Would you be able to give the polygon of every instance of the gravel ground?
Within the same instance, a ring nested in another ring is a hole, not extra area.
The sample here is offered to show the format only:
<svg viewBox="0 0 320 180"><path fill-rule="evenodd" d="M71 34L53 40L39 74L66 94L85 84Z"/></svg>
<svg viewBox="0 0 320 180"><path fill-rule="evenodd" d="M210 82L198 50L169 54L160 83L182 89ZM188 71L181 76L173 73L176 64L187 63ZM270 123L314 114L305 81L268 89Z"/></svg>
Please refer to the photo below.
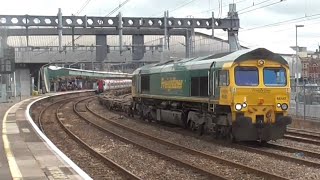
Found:
<svg viewBox="0 0 320 180"><path fill-rule="evenodd" d="M113 179L113 177L119 177L119 179L122 179L120 175L112 169L106 167L104 163L100 162L95 158L93 157L75 142L69 138L69 137L60 127L57 122L54 114L56 109L59 105L53 105L50 109L44 112L43 116L42 121L46 135L53 143L73 161L81 168L86 172L94 179Z"/></svg>
<svg viewBox="0 0 320 180"><path fill-rule="evenodd" d="M215 155L247 165L253 167L260 167L260 169L293 179L320 179L320 173L319 169L314 168L310 167L306 167L295 163L287 162L259 154L251 153L237 149L222 146L212 143L207 142L194 137L186 136L182 134L171 131L165 130L164 128L143 122L134 120L130 120L127 118L118 118L117 121L143 132L145 132L151 135L171 141L182 145L188 147ZM108 116L116 114L114 113L106 113L106 108L99 105L98 101L93 101L90 105L90 107L100 114Z"/></svg>
<svg viewBox="0 0 320 180"><path fill-rule="evenodd" d="M180 150L160 144L151 140L137 136L136 134L128 132L124 130L103 122L104 121L99 120L99 124L98 121L94 120L95 123L102 125L108 130L117 134L120 134L126 138L138 143L139 144L147 147L154 150L155 151L163 153L179 159L182 161L186 161L191 164L197 165L197 167L205 167L207 171L208 170L214 172L230 179L261 179L261 177L257 177L257 176L253 174L249 174L242 170L236 169L233 168L233 167L222 165L214 161L206 159L201 156L191 155L188 153L183 152ZM93 116L85 115L85 117L87 117L91 120L96 119L98 119Z"/></svg>
<svg viewBox="0 0 320 180"><path fill-rule="evenodd" d="M209 178L194 172L188 169L180 167L171 162L164 160L160 158L155 155L149 153L129 144L124 143L114 138L103 133L81 120L74 114L72 114L72 107L70 102L63 110L64 114L68 114L66 122L68 123L68 127L76 134L78 135L87 143L92 147L122 166L139 177L143 179L207 179Z"/></svg>

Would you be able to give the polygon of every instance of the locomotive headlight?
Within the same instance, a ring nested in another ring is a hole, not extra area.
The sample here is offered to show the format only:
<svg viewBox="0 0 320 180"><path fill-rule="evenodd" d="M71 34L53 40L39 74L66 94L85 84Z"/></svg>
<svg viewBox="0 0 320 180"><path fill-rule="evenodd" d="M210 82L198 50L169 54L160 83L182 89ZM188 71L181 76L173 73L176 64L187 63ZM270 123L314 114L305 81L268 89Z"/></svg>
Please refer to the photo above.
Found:
<svg viewBox="0 0 320 180"><path fill-rule="evenodd" d="M242 105L240 104L236 104L235 107L236 110L239 111L242 109Z"/></svg>
<svg viewBox="0 0 320 180"><path fill-rule="evenodd" d="M282 111L283 110L287 110L288 109L288 105L285 103L284 102L281 106Z"/></svg>
<svg viewBox="0 0 320 180"><path fill-rule="evenodd" d="M262 59L260 59L259 61L258 59L258 64L259 66L263 66L265 63L266 62Z"/></svg>
<svg viewBox="0 0 320 180"><path fill-rule="evenodd" d="M247 107L247 103L245 101L242 105L243 108L246 108Z"/></svg>
<svg viewBox="0 0 320 180"><path fill-rule="evenodd" d="M281 106L280 102L279 104L278 102L277 107L280 108Z"/></svg>

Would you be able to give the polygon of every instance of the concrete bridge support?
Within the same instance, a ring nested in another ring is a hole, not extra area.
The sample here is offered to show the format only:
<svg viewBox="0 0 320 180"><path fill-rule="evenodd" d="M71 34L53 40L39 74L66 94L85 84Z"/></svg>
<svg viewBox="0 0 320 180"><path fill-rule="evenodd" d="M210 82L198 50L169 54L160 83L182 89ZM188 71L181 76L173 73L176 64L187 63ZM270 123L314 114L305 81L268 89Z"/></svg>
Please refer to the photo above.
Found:
<svg viewBox="0 0 320 180"><path fill-rule="evenodd" d="M100 62L98 66L99 67L96 67L97 70L101 70L103 69L102 65L104 60L105 61L107 58L107 40L106 35L96 35L96 59L90 60L93 61Z"/></svg>
<svg viewBox="0 0 320 180"><path fill-rule="evenodd" d="M132 43L133 47L132 52L132 60L139 60L143 59L145 51L144 42L144 35L133 35L132 38Z"/></svg>

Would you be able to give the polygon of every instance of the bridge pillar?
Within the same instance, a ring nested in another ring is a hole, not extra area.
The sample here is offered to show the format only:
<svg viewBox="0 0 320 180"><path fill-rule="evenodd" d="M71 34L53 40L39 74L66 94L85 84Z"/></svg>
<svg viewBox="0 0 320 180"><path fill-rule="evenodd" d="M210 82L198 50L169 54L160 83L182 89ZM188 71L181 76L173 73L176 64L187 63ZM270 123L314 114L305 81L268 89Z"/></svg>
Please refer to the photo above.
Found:
<svg viewBox="0 0 320 180"><path fill-rule="evenodd" d="M105 60L107 56L107 44L106 35L96 35L96 61L100 61L100 62Z"/></svg>
<svg viewBox="0 0 320 180"><path fill-rule="evenodd" d="M107 57L107 42L106 35L96 35L96 62L100 62L101 63L97 63L97 66L99 67L94 67L98 70L103 70L103 61L105 61Z"/></svg>
<svg viewBox="0 0 320 180"><path fill-rule="evenodd" d="M0 102L5 102L7 101L9 97L7 93L9 89L9 75L7 74L0 74L0 94L1 92ZM5 49L6 47L7 49L7 38L6 29L2 30L1 28L0 31L0 63L2 64L5 62L1 61L4 59ZM0 73L2 70L3 69L0 69ZM1 68L3 68L2 66Z"/></svg>
<svg viewBox="0 0 320 180"><path fill-rule="evenodd" d="M133 44L132 49L133 47L132 52L132 60L139 60L143 59L145 51L144 42L144 35L132 35L132 46Z"/></svg>
<svg viewBox="0 0 320 180"><path fill-rule="evenodd" d="M185 56L186 58L190 58L191 56L191 50L192 38L192 34L190 30L186 30L185 41Z"/></svg>
<svg viewBox="0 0 320 180"><path fill-rule="evenodd" d="M229 51L232 52L233 52L241 49L240 42L239 44L238 36L239 22L237 21L231 21L230 29L229 27L228 29L228 33ZM238 19L238 14L236 10L236 4L229 4L229 7L228 18L233 19Z"/></svg>

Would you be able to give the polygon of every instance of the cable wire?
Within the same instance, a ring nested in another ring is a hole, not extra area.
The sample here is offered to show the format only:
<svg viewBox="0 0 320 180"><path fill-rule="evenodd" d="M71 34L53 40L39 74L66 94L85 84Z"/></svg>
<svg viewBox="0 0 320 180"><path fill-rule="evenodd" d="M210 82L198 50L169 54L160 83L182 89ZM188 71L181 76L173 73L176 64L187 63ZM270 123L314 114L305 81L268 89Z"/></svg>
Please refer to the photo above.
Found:
<svg viewBox="0 0 320 180"><path fill-rule="evenodd" d="M252 3L254 4L251 6L246 7L242 9L238 10L238 12L245 11L243 10L249 9L258 5L263 4L267 2L272 1L273 0L265 0L256 4Z"/></svg>
<svg viewBox="0 0 320 180"><path fill-rule="evenodd" d="M130 1L131 0L127 0L122 3L117 7L107 14L105 17L108 17L118 10Z"/></svg>
<svg viewBox="0 0 320 180"><path fill-rule="evenodd" d="M90 2L92 0L89 0L85 1L78 11L74 14L76 15L79 15ZM45 46L48 46L55 42L58 38L57 36L57 38L53 40L49 43Z"/></svg>
<svg viewBox="0 0 320 180"><path fill-rule="evenodd" d="M247 31L249 31L257 29L272 27L284 25L290 23L302 22L316 19L320 18L316 16L320 16L320 13L316 13L318 14L309 15L301 17L296 18L283 21L278 22L265 25L261 26L259 26L247 29L242 30L242 32ZM315 17L317 18L307 19L305 18L309 18L311 17Z"/></svg>
<svg viewBox="0 0 320 180"><path fill-rule="evenodd" d="M170 13L175 11L181 8L186 6L195 1L196 0L191 0L187 2L185 2L177 6L171 10L169 10ZM160 13L157 13L151 16L153 17L157 16L161 16L162 14L162 12L158 12Z"/></svg>
<svg viewBox="0 0 320 180"><path fill-rule="evenodd" d="M280 0L280 1L272 3L262 6L258 7L254 9L249 10L244 12L238 13L239 15L248 13L249 12L250 12L260 9L271 6L277 4L281 3L282 2L287 1L285 0Z"/></svg>

